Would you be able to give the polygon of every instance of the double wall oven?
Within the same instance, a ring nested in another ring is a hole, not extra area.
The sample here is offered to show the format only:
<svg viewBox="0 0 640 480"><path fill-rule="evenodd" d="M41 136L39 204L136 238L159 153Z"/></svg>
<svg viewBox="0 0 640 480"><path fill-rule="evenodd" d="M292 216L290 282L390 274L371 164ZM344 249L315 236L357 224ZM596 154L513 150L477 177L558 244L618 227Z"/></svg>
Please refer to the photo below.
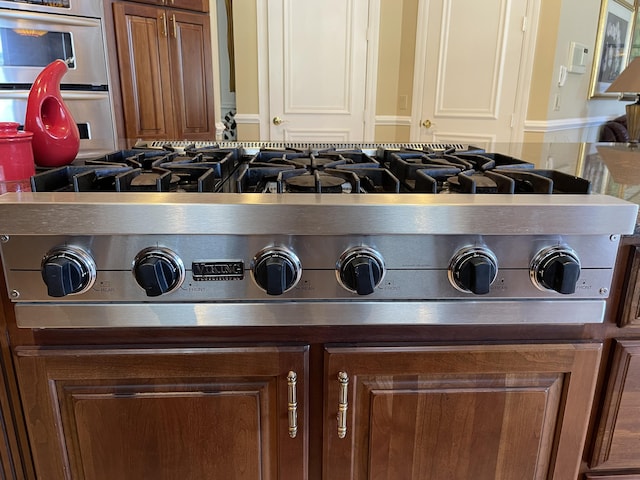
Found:
<svg viewBox="0 0 640 480"><path fill-rule="evenodd" d="M112 103L109 91L109 82L102 16L102 1L96 0L71 2L67 0L49 2L29 1L11 1L1 0L0 5L0 120L24 124L27 100L32 83L45 66L57 59L66 60L69 69L62 79L61 89L63 97L78 125L81 136L80 156L92 156L113 150L116 144Z"/></svg>

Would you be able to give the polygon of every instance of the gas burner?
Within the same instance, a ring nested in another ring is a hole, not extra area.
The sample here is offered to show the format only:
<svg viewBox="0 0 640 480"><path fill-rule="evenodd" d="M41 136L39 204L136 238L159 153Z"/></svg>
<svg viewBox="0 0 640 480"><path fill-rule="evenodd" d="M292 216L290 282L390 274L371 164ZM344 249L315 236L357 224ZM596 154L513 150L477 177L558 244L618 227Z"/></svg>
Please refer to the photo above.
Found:
<svg viewBox="0 0 640 480"><path fill-rule="evenodd" d="M500 170L496 170L477 173L472 171L460 173L447 179L447 186L450 192L465 193L477 193L481 194L490 193L525 194L590 194L591 186L590 182L581 178L554 171L533 169L529 170ZM416 188L420 183L416 181Z"/></svg>
<svg viewBox="0 0 640 480"><path fill-rule="evenodd" d="M407 153L395 153L390 155L390 163L389 168L400 180L408 190L423 193L439 193L444 189L445 193L452 191L470 193L473 188L473 183L468 186L468 176L479 176L476 185L481 184L478 193L513 193L514 188L509 185L509 181L490 172L501 170L532 170L535 165L505 155L494 153L459 153L452 154L445 152L431 154ZM447 190L447 180L453 176L465 176L463 180L453 180L453 189Z"/></svg>
<svg viewBox="0 0 640 480"><path fill-rule="evenodd" d="M313 193L317 192L322 193L342 193L344 181L342 178L320 173L316 177L316 175L305 174L291 177L285 179L286 190L290 192L307 193Z"/></svg>
<svg viewBox="0 0 640 480"><path fill-rule="evenodd" d="M62 167L58 169L46 170L32 177L32 191L128 191L145 192L149 191L168 192L213 192L222 186L224 180L234 171L238 161L239 154L237 150L218 150L205 148L182 154L160 150L123 150L92 159L85 160L84 165Z"/></svg>
<svg viewBox="0 0 640 480"><path fill-rule="evenodd" d="M321 158L334 166L343 165L359 165L372 167L376 166L380 166L380 162L375 158L359 150L322 150L315 154L316 158Z"/></svg>
<svg viewBox="0 0 640 480"><path fill-rule="evenodd" d="M450 147L436 148L426 144L423 148L344 148L308 145L303 148L254 148L255 144L235 144L231 146L207 145L197 146L193 144L174 151L164 148L123 150L58 169L40 171L31 179L33 191L134 191L243 193L266 193L277 194L312 191L316 193L418 193L441 194L466 193L492 194L496 193L513 194L590 193L590 183L584 179L548 170L536 170L534 164L498 153L489 153L475 147L461 148Z"/></svg>
<svg viewBox="0 0 640 480"><path fill-rule="evenodd" d="M391 155L395 154L418 155L432 155L471 154L484 153L485 150L475 146L458 144L436 144L430 143L428 144L418 144L409 146L389 147L379 147L376 154L377 158L382 159L383 163L388 164L391 162Z"/></svg>
<svg viewBox="0 0 640 480"><path fill-rule="evenodd" d="M246 163L241 165L236 173L233 187L237 193L278 193L277 181L278 176L281 172L296 169L291 165L274 165L262 163L255 164L253 163Z"/></svg>
<svg viewBox="0 0 640 480"><path fill-rule="evenodd" d="M294 170L280 172L277 178L277 193L360 193L360 181L358 176L352 172L333 169L327 170L323 172L294 169Z"/></svg>

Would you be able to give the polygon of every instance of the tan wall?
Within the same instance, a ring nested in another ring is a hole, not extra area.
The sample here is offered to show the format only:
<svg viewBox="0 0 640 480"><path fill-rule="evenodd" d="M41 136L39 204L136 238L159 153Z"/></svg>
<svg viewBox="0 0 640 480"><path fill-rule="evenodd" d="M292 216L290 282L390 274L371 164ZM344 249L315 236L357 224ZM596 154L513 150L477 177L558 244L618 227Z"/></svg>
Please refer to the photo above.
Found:
<svg viewBox="0 0 640 480"><path fill-rule="evenodd" d="M556 47L562 2L556 0L548 1L543 1L541 6L538 35L534 57L534 63L527 117L530 120L543 120L547 118L549 103L549 97L551 85L549 80L553 72L555 58L547 53L554 52Z"/></svg>
<svg viewBox="0 0 640 480"><path fill-rule="evenodd" d="M403 126L377 125L375 128L375 141L380 143L410 142L410 126Z"/></svg>
<svg viewBox="0 0 640 480"><path fill-rule="evenodd" d="M411 114L415 52L415 42L418 7L418 0L381 0L380 15L377 90L376 115L407 116Z"/></svg>
<svg viewBox="0 0 640 480"><path fill-rule="evenodd" d="M258 88L258 65L257 16L255 0L233 0L234 50L236 77L236 104L237 112L241 114L259 113Z"/></svg>

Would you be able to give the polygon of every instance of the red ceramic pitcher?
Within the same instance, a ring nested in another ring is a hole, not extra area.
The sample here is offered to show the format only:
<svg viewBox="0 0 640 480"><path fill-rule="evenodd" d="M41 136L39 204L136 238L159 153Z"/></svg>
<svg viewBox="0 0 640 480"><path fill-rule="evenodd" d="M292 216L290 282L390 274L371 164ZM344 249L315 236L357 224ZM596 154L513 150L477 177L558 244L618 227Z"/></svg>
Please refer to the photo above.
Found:
<svg viewBox="0 0 640 480"><path fill-rule="evenodd" d="M79 150L80 142L79 130L68 108L63 101L60 90L60 81L68 69L67 64L62 60L58 59L46 66L38 76L33 84L28 97L25 122L25 130L33 133L32 144L34 160L37 165L45 167L55 167L70 164L75 158Z"/></svg>

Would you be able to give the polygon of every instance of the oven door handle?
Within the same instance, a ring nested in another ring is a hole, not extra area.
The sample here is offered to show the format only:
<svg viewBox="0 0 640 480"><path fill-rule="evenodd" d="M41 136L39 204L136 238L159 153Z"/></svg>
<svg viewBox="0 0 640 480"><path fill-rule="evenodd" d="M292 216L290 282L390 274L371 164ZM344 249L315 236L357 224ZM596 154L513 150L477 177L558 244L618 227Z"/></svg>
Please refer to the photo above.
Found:
<svg viewBox="0 0 640 480"><path fill-rule="evenodd" d="M0 11L0 26L12 28L17 28L15 21L22 20L37 23L36 27L42 25L50 25L59 27L64 26L80 26L93 27L100 26L100 20L94 18L71 16L73 15L61 15L57 14L33 12L14 10Z"/></svg>

